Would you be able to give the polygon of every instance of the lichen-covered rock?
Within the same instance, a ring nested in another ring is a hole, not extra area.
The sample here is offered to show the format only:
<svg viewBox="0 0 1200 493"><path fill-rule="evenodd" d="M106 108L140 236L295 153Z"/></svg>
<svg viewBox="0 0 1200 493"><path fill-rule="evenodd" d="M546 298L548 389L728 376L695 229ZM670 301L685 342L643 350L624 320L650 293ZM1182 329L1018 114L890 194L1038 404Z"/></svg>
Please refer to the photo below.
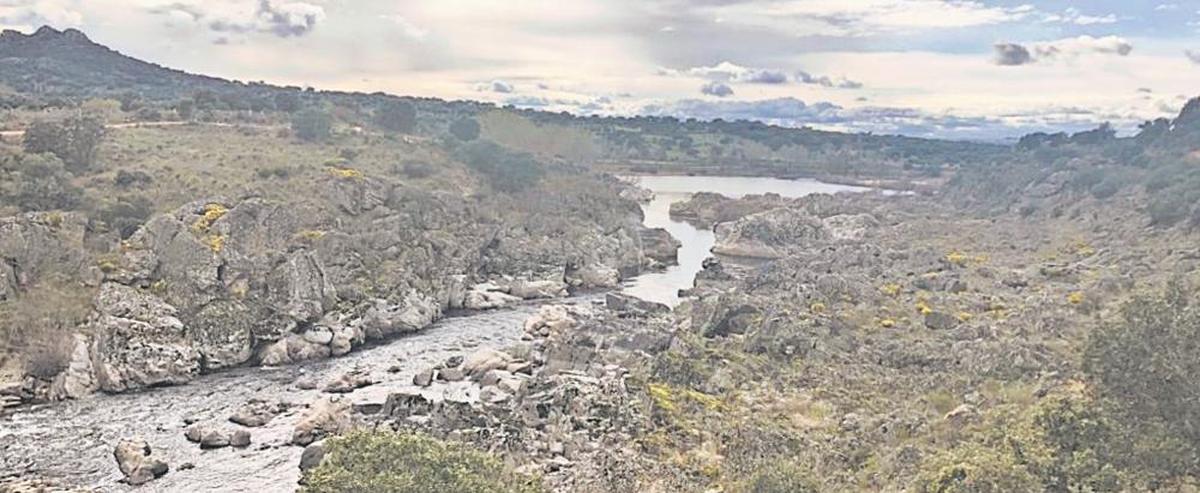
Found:
<svg viewBox="0 0 1200 493"><path fill-rule="evenodd" d="M719 224L716 228L716 243L712 251L716 254L737 257L768 259L774 259L786 256L789 250L806 248L829 239L832 235L821 220L805 211L792 208L781 208L751 215L733 222Z"/></svg>
<svg viewBox="0 0 1200 493"><path fill-rule="evenodd" d="M104 283L96 300L97 312L90 324L95 336L93 354L97 382L102 390L116 392L159 385L183 383L193 378L201 369L201 354L192 343L183 324L176 316L176 309L155 296L139 289L115 283Z"/></svg>
<svg viewBox="0 0 1200 493"><path fill-rule="evenodd" d="M326 437L349 430L351 425L350 416L350 407L347 403L331 399L322 399L313 403L295 426L292 437L292 443L298 445L307 445Z"/></svg>
<svg viewBox="0 0 1200 493"><path fill-rule="evenodd" d="M72 213L40 212L0 218L0 301L15 298L20 290L33 284L46 272L55 272L83 277L84 263L84 239L87 221L83 215Z"/></svg>

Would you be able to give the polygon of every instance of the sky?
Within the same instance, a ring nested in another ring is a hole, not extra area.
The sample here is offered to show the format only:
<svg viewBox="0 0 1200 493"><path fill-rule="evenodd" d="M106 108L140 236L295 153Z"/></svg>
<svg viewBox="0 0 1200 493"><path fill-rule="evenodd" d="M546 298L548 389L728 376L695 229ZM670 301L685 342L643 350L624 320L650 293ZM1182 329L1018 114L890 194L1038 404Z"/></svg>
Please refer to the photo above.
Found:
<svg viewBox="0 0 1200 493"><path fill-rule="evenodd" d="M587 115L647 115L756 120L787 126L971 140L1007 140L1032 131L1081 130L1108 121L1127 134L1145 120L1173 116L1189 98L1200 94L1200 0L236 0L0 0L0 27L29 31L41 25L81 29L94 40L131 56L185 70L233 79L334 89L475 100Z"/></svg>

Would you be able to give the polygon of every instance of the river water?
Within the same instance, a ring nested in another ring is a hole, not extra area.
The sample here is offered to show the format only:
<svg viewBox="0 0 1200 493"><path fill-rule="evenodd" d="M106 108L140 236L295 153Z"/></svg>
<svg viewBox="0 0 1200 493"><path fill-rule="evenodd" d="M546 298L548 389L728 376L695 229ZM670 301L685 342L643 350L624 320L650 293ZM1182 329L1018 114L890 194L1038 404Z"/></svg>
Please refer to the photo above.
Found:
<svg viewBox="0 0 1200 493"><path fill-rule="evenodd" d="M630 176L624 178L655 193L655 197L648 203L642 204L646 227L663 228L682 243L678 253L678 264L659 272L643 274L629 282L624 288L624 292L639 298L675 307L682 301L678 294L679 290L693 287L696 274L702 270L703 261L711 256L711 250L715 243L715 235L711 230L697 228L688 223L672 219L669 214L670 205L675 202L686 200L695 192L714 192L734 199L753 194L775 193L787 198L795 198L817 193L858 192L869 190L861 187L830 184L813 180L788 180L772 178L749 177L665 176Z"/></svg>
<svg viewBox="0 0 1200 493"><path fill-rule="evenodd" d="M243 368L200 377L185 385L114 395L99 394L80 400L23 408L9 416L0 417L0 480L13 476L47 477L102 491L128 491L111 453L122 438L142 437L153 447L155 455L171 464L171 473L136 489L151 492L241 492L266 493L295 491L299 476L298 464L302 448L290 445L291 431L303 412L303 406L325 396L318 390L302 390L295 384L300 378L314 381L320 386L354 369L368 373L376 384L339 397L355 404L382 403L391 392L414 389L412 376L455 355L468 354L481 347L503 348L519 341L524 320L539 307L536 302L505 309L445 319L424 331L337 358L281 368ZM713 233L669 218L669 204L698 191L717 192L731 197L771 192L790 197L859 189L811 181L752 178L656 176L638 178L640 185L656 192L656 198L644 206L647 226L665 228L682 243L679 265L662 272L643 275L624 288L627 293L673 306L679 302L677 290L690 287L714 243ZM250 429L254 443L250 448L202 450L184 438L185 419L213 428L239 429L226 418L251 399L295 404L292 410L275 418L264 427ZM434 398L474 391L466 383L438 384L422 391ZM595 295L553 301L557 303L594 303L600 299Z"/></svg>

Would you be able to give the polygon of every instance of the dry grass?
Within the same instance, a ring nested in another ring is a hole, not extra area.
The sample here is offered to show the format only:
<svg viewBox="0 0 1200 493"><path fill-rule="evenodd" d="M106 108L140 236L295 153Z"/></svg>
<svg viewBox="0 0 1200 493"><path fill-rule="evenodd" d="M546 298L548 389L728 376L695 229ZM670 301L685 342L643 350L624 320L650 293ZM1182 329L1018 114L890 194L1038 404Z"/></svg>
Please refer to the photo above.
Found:
<svg viewBox="0 0 1200 493"><path fill-rule="evenodd" d="M43 378L50 378L63 370L69 362L74 342L73 335L84 322L91 306L92 291L74 283L51 276L16 299L0 304L0 367L19 364L26 374Z"/></svg>

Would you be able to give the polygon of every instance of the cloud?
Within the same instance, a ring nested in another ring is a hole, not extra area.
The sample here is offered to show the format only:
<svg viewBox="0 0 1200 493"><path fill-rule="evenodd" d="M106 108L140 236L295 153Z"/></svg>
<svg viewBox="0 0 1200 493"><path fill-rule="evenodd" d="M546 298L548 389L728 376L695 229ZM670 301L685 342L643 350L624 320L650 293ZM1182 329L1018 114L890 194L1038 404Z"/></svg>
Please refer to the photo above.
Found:
<svg viewBox="0 0 1200 493"><path fill-rule="evenodd" d="M782 84L788 81L787 75L783 71L771 69L751 68L741 66L730 62L725 61L712 66L705 66L695 67L684 70L682 74L699 77L719 82L735 82L769 84ZM659 73L672 74L681 74L670 70L666 70Z"/></svg>
<svg viewBox="0 0 1200 493"><path fill-rule="evenodd" d="M848 89L858 89L863 87L862 83L844 78L837 79L833 79L827 76L815 76L805 71L797 71L795 75L796 81L805 84L819 85L825 87Z"/></svg>
<svg viewBox="0 0 1200 493"><path fill-rule="evenodd" d="M994 45L995 56L995 60L998 65L1009 66L1016 66L1028 64L1033 62L1033 57L1028 48L1021 45L1012 43L998 43Z"/></svg>
<svg viewBox="0 0 1200 493"><path fill-rule="evenodd" d="M1079 9L1073 7L1069 7L1061 14L1043 14L1043 22L1052 23L1075 24L1073 25L1085 26L1103 24L1112 24L1118 22L1118 17L1114 14L1110 14L1099 16L1083 14Z"/></svg>
<svg viewBox="0 0 1200 493"><path fill-rule="evenodd" d="M726 84L719 82L713 81L702 86L700 90L702 94L714 96L721 98L732 96L734 92L732 88Z"/></svg>
<svg viewBox="0 0 1200 493"><path fill-rule="evenodd" d="M1108 36L1100 38L1085 35L1077 37L1026 45L1011 43L999 43L994 45L995 55L995 62L999 65L1014 66L1025 65L1037 62L1073 58L1085 55L1094 54L1128 56L1134 48L1132 44L1124 38L1116 36Z"/></svg>
<svg viewBox="0 0 1200 493"><path fill-rule="evenodd" d="M155 15L164 16L173 21L202 25L212 32L220 34L218 38L228 41L228 34L270 34L281 38L300 37L310 33L327 17L324 8L310 3L269 0L259 0L256 4L247 3L234 5L183 1L146 8L147 12Z"/></svg>
<svg viewBox="0 0 1200 493"><path fill-rule="evenodd" d="M485 92L489 91L494 93L509 94L515 92L515 87L510 83L503 80L494 80L489 83L483 84L477 86L477 91Z"/></svg>
<svg viewBox="0 0 1200 493"><path fill-rule="evenodd" d="M425 40L431 32L427 29L416 25L403 16L399 15L384 15L382 17L390 21L398 27L405 37L419 42Z"/></svg>
<svg viewBox="0 0 1200 493"><path fill-rule="evenodd" d="M60 28L81 26L85 20L83 14L72 6L67 6L68 2L40 0L32 2L10 2L0 1L0 28L7 28L30 31L43 25L49 25Z"/></svg>
<svg viewBox="0 0 1200 493"><path fill-rule="evenodd" d="M1200 50L1185 50L1185 56L1191 61L1196 64L1200 64Z"/></svg>
<svg viewBox="0 0 1200 493"><path fill-rule="evenodd" d="M642 106L638 112L645 115L732 121L742 120L755 121L786 127L812 127L832 130L968 140L995 141L1012 140L1022 135L1036 131L1080 130L1093 128L1106 117L1087 110L1077 108L1049 109L1024 113L1015 113L992 117L972 116L928 112L914 108L869 106L850 108L827 102L807 103L799 99L787 97L754 101L719 101L690 99Z"/></svg>
<svg viewBox="0 0 1200 493"><path fill-rule="evenodd" d="M803 32L808 35L827 36L864 36L914 32L933 29L956 29L1000 24L1022 20L1037 11L1032 5L1022 5L1013 7L991 6L975 0L859 0L855 1L807 0L750 0L737 2L727 1L713 1L698 10L708 19L720 19L724 23L743 25L758 28L765 28L790 33Z"/></svg>

